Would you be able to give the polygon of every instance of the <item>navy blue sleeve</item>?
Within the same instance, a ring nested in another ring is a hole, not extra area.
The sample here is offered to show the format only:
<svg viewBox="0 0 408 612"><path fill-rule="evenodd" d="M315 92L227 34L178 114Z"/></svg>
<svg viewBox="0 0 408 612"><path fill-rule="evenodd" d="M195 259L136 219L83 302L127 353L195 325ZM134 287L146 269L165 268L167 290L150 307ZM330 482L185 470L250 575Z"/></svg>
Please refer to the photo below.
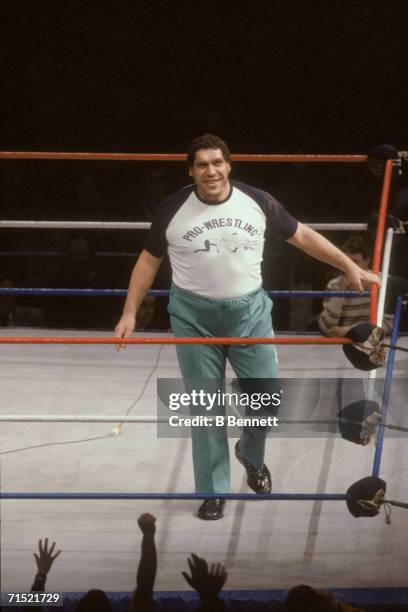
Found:
<svg viewBox="0 0 408 612"><path fill-rule="evenodd" d="M162 258L166 254L167 248L166 233L166 229L168 225L166 221L166 205L165 207L166 199L160 203L156 210L152 223L144 244L144 248L152 255L158 258Z"/></svg>
<svg viewBox="0 0 408 612"><path fill-rule="evenodd" d="M149 253L158 258L164 257L167 252L167 247L166 230L171 220L192 192L194 186L188 186L178 191L161 202L156 211L151 227L144 243L144 247Z"/></svg>
<svg viewBox="0 0 408 612"><path fill-rule="evenodd" d="M286 211L282 204L267 192L263 191L242 183L235 181L232 184L256 201L266 216L266 231L274 237L285 241L291 238L296 232L298 225L298 221Z"/></svg>

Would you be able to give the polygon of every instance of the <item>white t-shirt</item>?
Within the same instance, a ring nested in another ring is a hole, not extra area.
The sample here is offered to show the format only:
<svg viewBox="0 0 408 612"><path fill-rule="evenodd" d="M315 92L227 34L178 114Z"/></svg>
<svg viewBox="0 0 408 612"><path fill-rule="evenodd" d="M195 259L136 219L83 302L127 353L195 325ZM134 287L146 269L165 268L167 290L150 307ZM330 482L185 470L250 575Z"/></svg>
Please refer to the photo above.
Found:
<svg viewBox="0 0 408 612"><path fill-rule="evenodd" d="M231 181L231 190L224 202L214 203L202 200L198 195L194 185L183 188L162 202L159 206L145 244L146 250L156 257L162 257L168 252L171 264L173 281L178 287L207 298L221 299L240 297L259 288L262 284L261 267L265 238L267 234L282 240L292 237L297 228L297 221L268 193L235 181Z"/></svg>

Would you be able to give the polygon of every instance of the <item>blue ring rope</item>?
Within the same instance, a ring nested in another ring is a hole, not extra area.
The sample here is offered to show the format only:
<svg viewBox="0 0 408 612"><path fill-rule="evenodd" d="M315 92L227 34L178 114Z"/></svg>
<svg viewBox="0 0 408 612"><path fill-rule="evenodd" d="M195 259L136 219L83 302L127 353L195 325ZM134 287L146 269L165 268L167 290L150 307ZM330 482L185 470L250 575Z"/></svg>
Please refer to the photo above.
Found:
<svg viewBox="0 0 408 612"><path fill-rule="evenodd" d="M385 428L392 382L395 357L395 349L390 348L387 363L386 374L384 386L381 410L382 419L382 423L378 428L375 453L372 472L372 476L377 477L379 476L383 445ZM398 337L402 307L402 296L398 296L397 300L391 339L391 345L396 345L398 341Z"/></svg>
<svg viewBox="0 0 408 612"><path fill-rule="evenodd" d="M53 257L62 258L67 256L67 251L0 251L0 257L13 257L48 258ZM96 251L94 256L98 258L113 257L119 257L136 259L135 258L137 254L134 252L126 252L104 251Z"/></svg>
<svg viewBox="0 0 408 612"><path fill-rule="evenodd" d="M351 497L346 494L291 493L252 494L248 493L228 493L223 494L217 493L210 494L180 493L84 493L39 492L37 493L22 492L1 492L0 499L51 499L98 500L178 500L212 499L217 498L228 500L244 500L253 501L266 500L329 501L344 501Z"/></svg>
<svg viewBox="0 0 408 612"><path fill-rule="evenodd" d="M73 288L69 289L63 288L6 288L2 287L0 290L0 295L48 296L84 296L107 297L123 297L127 295L127 290L121 289L103 289L81 288ZM358 297L370 297L370 293L366 291L361 293L354 291L311 291L267 290L268 295L275 298L294 297L311 297L315 298L338 297L345 297L349 298ZM159 297L169 296L170 290L151 290L146 293L149 295Z"/></svg>

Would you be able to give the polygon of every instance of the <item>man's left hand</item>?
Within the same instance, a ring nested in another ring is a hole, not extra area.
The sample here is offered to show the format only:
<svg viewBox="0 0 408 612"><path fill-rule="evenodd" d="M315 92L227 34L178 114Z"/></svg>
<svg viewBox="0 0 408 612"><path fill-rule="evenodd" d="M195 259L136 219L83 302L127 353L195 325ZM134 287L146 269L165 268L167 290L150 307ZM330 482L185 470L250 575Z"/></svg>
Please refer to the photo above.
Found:
<svg viewBox="0 0 408 612"><path fill-rule="evenodd" d="M351 269L347 271L346 275L348 280L352 285L356 291L361 292L365 290L370 288L370 285L374 284L381 285L381 280L379 276L369 271L363 269L356 265Z"/></svg>

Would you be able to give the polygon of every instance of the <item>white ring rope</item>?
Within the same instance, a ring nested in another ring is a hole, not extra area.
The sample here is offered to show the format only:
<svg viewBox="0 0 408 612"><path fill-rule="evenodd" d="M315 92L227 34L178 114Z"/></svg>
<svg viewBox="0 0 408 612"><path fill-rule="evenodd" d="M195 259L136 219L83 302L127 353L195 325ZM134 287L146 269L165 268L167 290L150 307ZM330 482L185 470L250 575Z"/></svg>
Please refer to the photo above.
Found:
<svg viewBox="0 0 408 612"><path fill-rule="evenodd" d="M89 229L106 229L129 230L141 230L148 229L152 226L150 222L114 222L78 221L51 221L19 220L0 220L0 229ZM304 224L316 230L353 231L367 231L368 223L306 223Z"/></svg>
<svg viewBox="0 0 408 612"><path fill-rule="evenodd" d="M92 415L39 415L0 415L0 422L17 423L25 422L26 423L42 423L46 422L51 423L64 423L68 422L79 423L115 423L118 425L109 434L88 439L82 440L64 441L60 442L43 444L36 446L2 452L0 452L0 455L46 446L70 444L80 442L87 442L107 438L121 433L121 425L128 423L154 424L163 423L169 424L169 417L145 416L110 415L106 416ZM296 418L288 419L277 417L279 425L340 425L340 417L332 417L305 419ZM397 425L385 424L384 427L391 430L406 432L408 431L406 427ZM379 419L370 424L376 426L382 423L380 414L374 413ZM264 418L265 414L259 417ZM190 415L186 418L193 418ZM365 422L370 421L367 418Z"/></svg>
<svg viewBox="0 0 408 612"><path fill-rule="evenodd" d="M119 421L122 423L147 423L168 422L168 418L159 419L155 416L144 416L134 415L136 416L116 415L101 416L97 415L54 415L39 414L35 415L0 415L0 422L63 422L98 423L118 423Z"/></svg>
<svg viewBox="0 0 408 612"><path fill-rule="evenodd" d="M321 231L325 230L344 231L364 231L368 229L368 223L304 223L309 227L316 230Z"/></svg>
<svg viewBox="0 0 408 612"><path fill-rule="evenodd" d="M31 220L27 221L11 220L0 220L0 228L33 229L118 229L122 230L137 229L149 229L152 224L149 222L108 222L86 221L39 221Z"/></svg>
<svg viewBox="0 0 408 612"><path fill-rule="evenodd" d="M0 422L38 422L63 423L67 422L88 423L119 423L142 423L146 424L165 423L169 423L169 418L173 413L166 417L148 416L133 415L135 416L119 415L115 416L109 415L105 416L95 415L51 415L47 414L27 415L0 415ZM329 418L297 419L288 419L277 417L279 424L289 424L293 425L308 424L334 424L340 422L338 417ZM264 413L258 418L265 418ZM186 418L193 418L190 414ZM243 414L242 418L246 418Z"/></svg>

